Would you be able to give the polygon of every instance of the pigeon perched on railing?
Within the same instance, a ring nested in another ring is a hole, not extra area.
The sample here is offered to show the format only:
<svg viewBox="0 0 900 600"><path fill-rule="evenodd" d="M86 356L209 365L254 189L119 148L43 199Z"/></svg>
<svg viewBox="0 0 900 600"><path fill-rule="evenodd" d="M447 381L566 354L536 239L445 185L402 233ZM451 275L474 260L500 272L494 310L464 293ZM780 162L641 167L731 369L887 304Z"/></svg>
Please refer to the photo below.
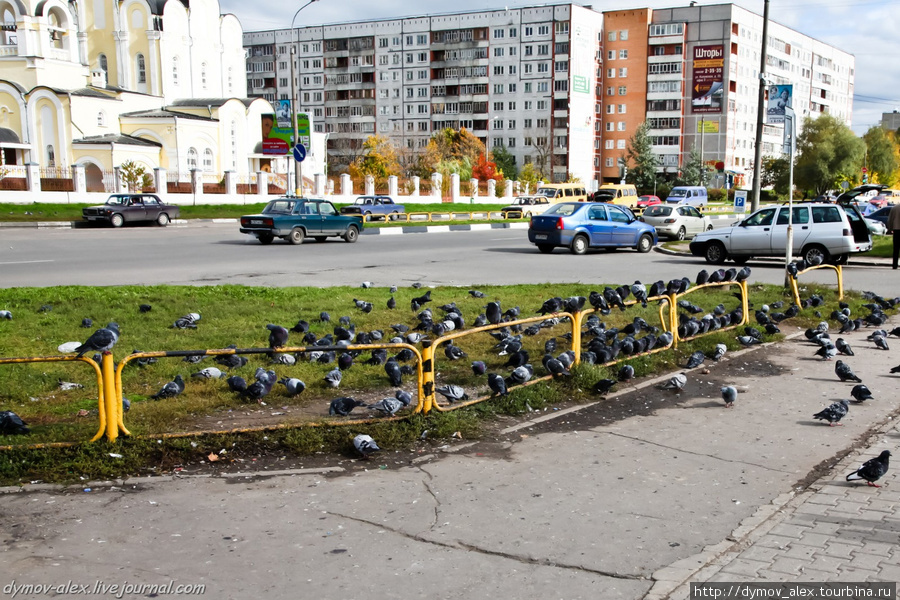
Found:
<svg viewBox="0 0 900 600"><path fill-rule="evenodd" d="M882 487L874 483L888 472L889 465L890 451L884 449L879 456L868 460L858 469L846 476L846 481L865 480L868 486L877 487Z"/></svg>
<svg viewBox="0 0 900 600"><path fill-rule="evenodd" d="M82 344L75 349L79 358L89 351L96 352L109 352L118 340L120 333L117 322L110 322L105 328L101 328L97 330Z"/></svg>

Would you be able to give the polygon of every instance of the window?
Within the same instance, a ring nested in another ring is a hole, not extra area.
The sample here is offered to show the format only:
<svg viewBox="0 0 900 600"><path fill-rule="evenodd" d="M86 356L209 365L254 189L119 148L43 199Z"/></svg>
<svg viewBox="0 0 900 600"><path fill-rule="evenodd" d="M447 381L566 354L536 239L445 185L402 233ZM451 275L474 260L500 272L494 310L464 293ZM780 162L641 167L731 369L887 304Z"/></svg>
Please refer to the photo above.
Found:
<svg viewBox="0 0 900 600"><path fill-rule="evenodd" d="M417 35L417 44L420 45L426 45L428 42L427 38L427 34L421 34Z"/></svg>
<svg viewBox="0 0 900 600"><path fill-rule="evenodd" d="M178 56L172 57L172 77L173 83L176 87L178 84Z"/></svg>
<svg viewBox="0 0 900 600"><path fill-rule="evenodd" d="M142 84L146 83L146 70L145 59L143 54L139 54L136 56L137 70L137 83Z"/></svg>
<svg viewBox="0 0 900 600"><path fill-rule="evenodd" d="M614 147L614 140L609 139L605 141L605 148L608 149L613 149Z"/></svg>
<svg viewBox="0 0 900 600"><path fill-rule="evenodd" d="M838 207L834 206L830 206L826 207L813 207L812 209L813 223L822 223L841 222L841 219Z"/></svg>
<svg viewBox="0 0 900 600"><path fill-rule="evenodd" d="M496 39L500 39L505 37L505 30L500 28L493 30L493 37Z"/></svg>
<svg viewBox="0 0 900 600"><path fill-rule="evenodd" d="M516 38L517 36L517 29L515 28L510 28L508 32L510 38Z"/></svg>
<svg viewBox="0 0 900 600"><path fill-rule="evenodd" d="M626 123L623 121L619 121L617 125L617 130L620 131L625 131L626 129Z"/></svg>
<svg viewBox="0 0 900 600"><path fill-rule="evenodd" d="M684 23L671 23L669 24L665 24L651 25L649 34L651 37L676 35L683 35Z"/></svg>
<svg viewBox="0 0 900 600"><path fill-rule="evenodd" d="M187 156L187 165L189 169L196 169L198 162L198 153L195 148L191 147L188 151Z"/></svg>
<svg viewBox="0 0 900 600"><path fill-rule="evenodd" d="M203 171L212 171L213 163L213 153L211 149L207 148L204 152L203 163Z"/></svg>
<svg viewBox="0 0 900 600"><path fill-rule="evenodd" d="M625 114L626 112L626 104L618 104L618 113L621 114Z"/></svg>
<svg viewBox="0 0 900 600"><path fill-rule="evenodd" d="M525 56L532 56L533 54L533 48L531 45L527 45L526 47L525 45ZM526 72L530 72L528 71L526 70Z"/></svg>
<svg viewBox="0 0 900 600"><path fill-rule="evenodd" d="M105 112L101 111L97 113L97 125L100 127L105 127L106 125L106 117Z"/></svg>
<svg viewBox="0 0 900 600"><path fill-rule="evenodd" d="M512 137L510 137L509 139L508 137L507 143L508 147L515 147L516 143L516 138Z"/></svg>
<svg viewBox="0 0 900 600"><path fill-rule="evenodd" d="M606 131L610 132L614 131L614 124L612 121L608 121L605 125Z"/></svg>
<svg viewBox="0 0 900 600"><path fill-rule="evenodd" d="M608 167L613 167L614 165L614 159L609 157L605 159L605 166Z"/></svg>
<svg viewBox="0 0 900 600"><path fill-rule="evenodd" d="M615 50L608 50L607 56L607 60L612 61L610 60L615 60L616 53Z"/></svg>
<svg viewBox="0 0 900 600"><path fill-rule="evenodd" d="M545 56L549 55L549 45L547 44L540 44L542 45L538 45L538 56Z"/></svg>
<svg viewBox="0 0 900 600"><path fill-rule="evenodd" d="M626 95L627 91L627 90L626 86L620 86L618 89L618 95L622 96Z"/></svg>
<svg viewBox="0 0 900 600"><path fill-rule="evenodd" d="M517 89L517 84L515 83L512 83L508 84L508 92L511 93L516 93Z"/></svg>
<svg viewBox="0 0 900 600"><path fill-rule="evenodd" d="M504 88L503 84L494 84L493 89L493 93L496 94L503 94L504 92Z"/></svg>
<svg viewBox="0 0 900 600"><path fill-rule="evenodd" d="M648 65L648 74L682 73L682 63L678 62L673 62L671 63L652 63Z"/></svg>
<svg viewBox="0 0 900 600"><path fill-rule="evenodd" d="M496 76L502 76L504 73L504 66L500 65L495 65L493 70L493 74Z"/></svg>
<svg viewBox="0 0 900 600"><path fill-rule="evenodd" d="M807 224L809 219L809 213L807 207L798 207L793 209L792 222L794 224ZM788 225L788 215L789 209L783 207L779 212L776 224L779 225Z"/></svg>
<svg viewBox="0 0 900 600"><path fill-rule="evenodd" d="M547 73L549 72L549 68L548 63L543 63L543 62L537 64L537 72L540 73Z"/></svg>
<svg viewBox="0 0 900 600"><path fill-rule="evenodd" d="M419 52L421 53L418 53L418 62L427 62L427 53L423 52Z"/></svg>
<svg viewBox="0 0 900 600"><path fill-rule="evenodd" d="M514 120L509 120L507 124L507 129L514 130L516 129L516 120L512 119Z"/></svg>
<svg viewBox="0 0 900 600"><path fill-rule="evenodd" d="M508 110L515 111L516 109L516 102L512 101L511 100L508 104Z"/></svg>
<svg viewBox="0 0 900 600"><path fill-rule="evenodd" d="M615 74L616 72L614 68L609 68L607 71L607 78L615 78Z"/></svg>
<svg viewBox="0 0 900 600"><path fill-rule="evenodd" d="M615 106L612 104L608 104L606 108L606 113L609 114L614 114L615 110Z"/></svg>
<svg viewBox="0 0 900 600"><path fill-rule="evenodd" d="M628 57L628 50L626 49L621 49L623 50L619 50L619 59L627 59Z"/></svg>
<svg viewBox="0 0 900 600"><path fill-rule="evenodd" d="M617 39L617 32L615 31L609 31L607 36L607 40L611 42L616 41Z"/></svg>
<svg viewBox="0 0 900 600"><path fill-rule="evenodd" d="M549 26L545 25L542 25L538 27L538 35L540 36L544 36L549 35Z"/></svg>
<svg viewBox="0 0 900 600"><path fill-rule="evenodd" d="M627 67L624 67L619 69L619 77L627 77Z"/></svg>
<svg viewBox="0 0 900 600"><path fill-rule="evenodd" d="M617 149L625 149L626 147L626 140L622 139L618 140L617 141Z"/></svg>
<svg viewBox="0 0 900 600"><path fill-rule="evenodd" d="M620 40L624 41L628 40L628 30L622 30L619 32L619 36Z"/></svg>
<svg viewBox="0 0 900 600"><path fill-rule="evenodd" d="M524 85L524 92L527 93L531 93L533 88L533 84L530 82L525 82Z"/></svg>

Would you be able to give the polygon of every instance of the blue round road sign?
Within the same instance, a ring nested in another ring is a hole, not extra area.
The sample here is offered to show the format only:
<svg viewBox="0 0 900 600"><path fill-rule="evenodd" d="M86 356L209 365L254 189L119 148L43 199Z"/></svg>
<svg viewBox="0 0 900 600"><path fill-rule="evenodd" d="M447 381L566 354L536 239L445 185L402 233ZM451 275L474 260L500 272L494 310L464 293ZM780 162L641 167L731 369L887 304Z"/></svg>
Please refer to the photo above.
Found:
<svg viewBox="0 0 900 600"><path fill-rule="evenodd" d="M297 162L301 162L305 159L307 152L306 147L301 143L297 143L293 148L293 156Z"/></svg>

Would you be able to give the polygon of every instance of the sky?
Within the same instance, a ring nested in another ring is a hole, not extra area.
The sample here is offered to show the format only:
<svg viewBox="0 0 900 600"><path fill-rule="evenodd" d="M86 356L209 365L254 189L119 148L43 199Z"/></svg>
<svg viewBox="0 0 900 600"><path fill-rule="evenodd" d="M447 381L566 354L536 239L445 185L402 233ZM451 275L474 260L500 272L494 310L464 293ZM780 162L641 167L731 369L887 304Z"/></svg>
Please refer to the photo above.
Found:
<svg viewBox="0 0 900 600"><path fill-rule="evenodd" d="M855 55L856 65L852 129L859 135L880 122L882 113L900 109L900 36L894 35L900 28L900 0L770 0L769 13L771 19ZM558 2L510 0L456 0L451 4L437 0L342 0L267 0L257 3L244 0L219 0L221 12L235 14L240 21L245 32L250 31L289 28L297 10L307 4L294 19L295 26L323 25L343 22L531 6ZM599 11L639 7L662 8L687 5L688 1L651 0L626 4L619 0L584 0L579 4L588 5ZM763 12L764 0L741 0L734 3L759 14ZM698 0L702 4L718 4L723 2Z"/></svg>

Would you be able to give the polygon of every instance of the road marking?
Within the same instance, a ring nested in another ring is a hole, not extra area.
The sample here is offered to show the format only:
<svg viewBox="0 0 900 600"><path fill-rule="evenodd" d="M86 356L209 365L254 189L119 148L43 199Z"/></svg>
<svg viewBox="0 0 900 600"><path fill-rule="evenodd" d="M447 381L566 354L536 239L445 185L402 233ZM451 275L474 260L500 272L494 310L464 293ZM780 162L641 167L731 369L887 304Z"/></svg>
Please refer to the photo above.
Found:
<svg viewBox="0 0 900 600"><path fill-rule="evenodd" d="M48 260L38 260L24 261L20 261L0 262L0 265L7 265L24 264L43 263L56 262L49 258Z"/></svg>

